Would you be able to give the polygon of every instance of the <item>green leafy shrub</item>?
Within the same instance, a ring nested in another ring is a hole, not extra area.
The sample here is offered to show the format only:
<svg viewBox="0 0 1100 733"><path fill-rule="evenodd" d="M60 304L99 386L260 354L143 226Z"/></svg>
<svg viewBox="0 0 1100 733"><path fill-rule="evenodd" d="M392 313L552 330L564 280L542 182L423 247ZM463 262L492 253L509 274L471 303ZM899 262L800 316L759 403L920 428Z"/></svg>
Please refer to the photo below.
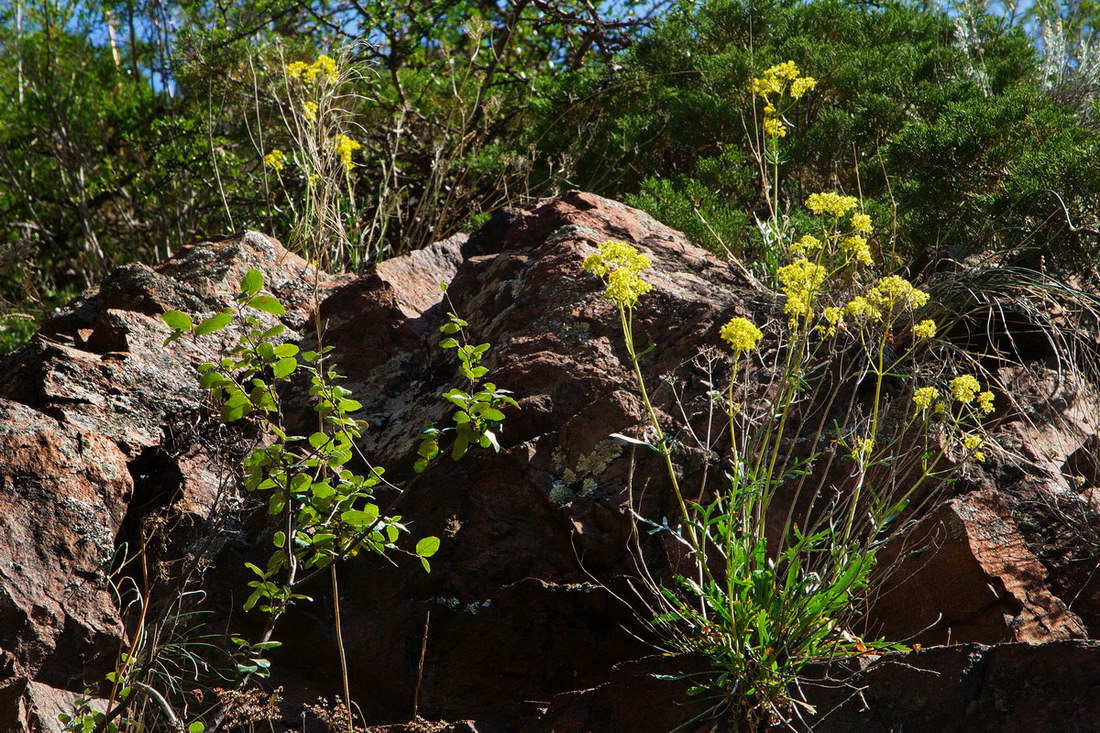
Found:
<svg viewBox="0 0 1100 733"><path fill-rule="evenodd" d="M1023 29L992 15L976 15L972 38L963 44L954 17L934 8L899 2L878 5L830 0L805 4L748 0L711 0L682 4L628 52L614 71L560 81L563 99L595 99L591 105L573 103L545 145L569 151L577 186L634 203L719 252L723 243L748 260L760 259L768 244L740 222L770 218L768 194L759 184L765 150L749 100L749 80L760 71L789 57L819 82L818 94L789 117L787 184L778 203L781 214L794 215L809 192L834 188L859 194L879 227L890 226L894 240L886 245L907 257L934 244L964 252L1015 245L1021 237L1048 253L1092 247L1071 230L1096 222L1096 133L1068 106L1061 106L1043 91L1038 55Z"/></svg>
<svg viewBox="0 0 1100 733"><path fill-rule="evenodd" d="M306 221L318 232L317 219L302 212L334 209L321 200L330 194L341 207L339 217L322 217L338 256L322 262L359 269L376 258L416 248L456 233L471 219L536 196L562 180L558 161L552 179L531 180L530 173L543 150L523 137L533 125L534 110L547 107L541 79L605 63L631 41L634 31L665 4L664 0L558 0L536 3L439 2L349 4L324 0L310 5L250 0L218 5L171 0L153 5L117 5L86 0L0 6L0 160L0 303L8 301L24 312L45 293L84 289L112 267L132 261L155 262L188 244L251 227L300 243ZM359 145L350 177L294 166L281 179L262 163L271 151L309 151L298 125L302 87L288 92L284 67L297 61L309 63L358 39L340 70L359 69L358 77L322 116Z"/></svg>
<svg viewBox="0 0 1100 733"><path fill-rule="evenodd" d="M160 316L171 332L164 342L165 347L184 337L200 339L232 327L239 337L228 353L198 365L199 381L225 424L249 422L256 431L238 466L227 466L226 486L233 487L238 469L244 490L261 498L269 523L263 535L271 550L266 562L244 564L250 575L243 611L267 614L264 630L257 641L234 635L207 634L196 641L180 620L202 613L189 598L188 575L172 580L178 587L163 611L148 616L148 585L138 593L140 611L133 640L107 679L111 692L102 706L93 706L91 689L59 718L68 730L142 730L155 722L183 731L182 715L175 706L203 701L192 685L208 686L215 676L220 707L203 706L204 713L186 729L193 732L255 718L257 711L268 717L277 715L278 692L267 696L246 687L252 679L270 675L268 653L282 645L275 636L277 623L292 605L312 600L302 590L323 572L329 574L343 689L330 713L352 726L355 718L342 633L337 570L339 563L366 551L379 555L401 553L417 558L426 573L442 542L435 536L422 537L409 549L399 540L409 529L392 509L416 478L401 486L393 483L356 448L367 424L354 416L363 406L339 383L341 376L326 362L331 345L304 352L295 344L282 341L287 328L277 319L287 314L279 299L263 292L263 275L257 270L248 271L232 304L200 321L173 309ZM455 407L449 426L426 425L420 432L419 456L413 467L417 477L448 455L456 462L476 447L500 450L498 439L508 408L519 406L507 391L486 380L491 370L481 363L491 346L467 343L467 322L452 312L440 328L442 349L454 350L461 384L439 395ZM284 417L283 393L293 380L305 377L318 426L308 435L290 434ZM222 673L188 647L201 646L231 659L234 669ZM166 660L182 654L188 661L187 684L164 672ZM225 521L232 502L216 501L210 522L215 528ZM132 712L131 703L139 697L156 703ZM379 493L383 485L391 490L384 504Z"/></svg>

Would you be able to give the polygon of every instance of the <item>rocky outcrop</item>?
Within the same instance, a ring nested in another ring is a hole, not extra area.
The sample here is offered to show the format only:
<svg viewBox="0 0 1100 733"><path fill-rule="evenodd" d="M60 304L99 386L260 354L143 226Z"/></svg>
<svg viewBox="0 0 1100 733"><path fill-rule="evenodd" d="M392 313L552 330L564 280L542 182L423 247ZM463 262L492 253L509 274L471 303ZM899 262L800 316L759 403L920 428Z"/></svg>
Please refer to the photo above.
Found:
<svg viewBox="0 0 1100 733"><path fill-rule="evenodd" d="M242 428L225 429L205 410L193 368L235 336L160 346L168 331L158 318L168 308L208 315L232 300L243 272L256 267L287 308L287 337L311 346L319 329L371 426L360 447L396 485L409 484L420 426L449 416L439 394L457 383L451 354L438 348L438 327L452 310L470 321L470 340L492 344L487 363L495 383L514 392L521 405L506 419L500 450L439 463L411 484L396 507L416 536L436 534L444 541L427 575L413 558L358 557L340 568L341 606L353 696L375 724L403 723L417 717L467 721L454 730L668 730L698 714L675 703L685 686L656 678L696 670L700 660L654 656L662 647L634 590L642 561L658 575L671 573L683 556L667 532L639 535L633 510L658 520L677 514L652 453L608 437L613 433L641 436L644 419L621 343L617 314L581 261L607 238L632 242L653 259L652 290L635 314L638 343L660 345L644 362L658 412L692 420L704 408L714 363L697 357L733 315L764 323L781 315L774 296L641 212L588 194L572 193L528 211L501 211L482 230L376 265L359 278L321 276L270 238L255 233L189 248L156 267L128 266L46 323L32 344L6 359L0 377L0 531L11 540L0 544L0 674L0 726L27 714L29 690L78 690L103 678L128 638L109 587L111 558L144 535L137 529L153 519L170 528L168 545L148 549L156 585L186 566L203 579L211 619L243 631L253 621L240 611L244 561L262 558L263 512L249 514L247 501L230 524L212 524L233 492ZM1045 449L1041 419L1004 428L1031 451L1019 461L998 458L960 484L965 494L931 512L880 552L892 569L870 620L873 629L938 647L864 662L846 672L863 697L823 693L816 698L822 730L950 730L919 725L922 695L943 694L928 714L977 731L1023 692L1023 664L1059 673L1058 653L1075 658L1074 689L1086 689L1100 652L1086 640L1098 604L1082 579L1095 566L1072 531L1053 532L1045 512L1071 498L1075 512L1088 510L1088 453L1100 428L1082 407ZM300 704L339 689L329 585L307 589L316 601L284 619L272 683L284 685L292 721ZM684 485L700 492L707 457L684 443L678 455ZM1047 725L1065 711L1055 703L1027 711L1024 719ZM305 387L295 384L285 402L306 418ZM1049 364L1032 363L1032 379L1049 377ZM1090 405L1084 385L1076 386L1073 399ZM1056 399L1035 408L1058 412Z"/></svg>
<svg viewBox="0 0 1100 733"><path fill-rule="evenodd" d="M582 260L609 237L635 242L654 258L655 291L638 313L639 340L660 342L649 366L654 376L689 365L700 343L714 343L718 326L733 316L774 307L739 274L639 212L583 193L552 202L531 212L508 212L464 244L442 244L434 251L385 264L335 292L321 307L327 342L335 346L338 367L362 402L371 427L363 448L387 467L388 475L407 477L421 425L449 414L437 395L457 383L450 355L435 346L445 310L454 310L471 321L471 342L492 344L488 364L495 384L515 391L520 407L507 417L499 454L484 453L464 462L445 461L423 476L402 500L400 511L412 519L415 532L445 538L431 574L425 576L405 561L396 569L369 559L347 564L341 584L363 590L343 601L352 680L372 698L380 720L409 717L418 674L416 660L426 625L429 627L419 712L430 718L479 719L511 727L536 717L554 694L605 681L611 664L653 652L635 637L648 632L631 608L614 594L626 592L618 577L633 572L629 543L634 527L626 492L633 462L640 495L659 467L609 437L612 432L637 432L643 414L625 364L614 306L600 299L600 282L581 268ZM302 624L288 658L327 644L325 625ZM647 491L652 514L669 516L674 507L664 492ZM677 409L672 392L666 385L655 397L663 410ZM421 276L414 257L428 259L432 277ZM443 303L437 280L448 280L449 303ZM702 390L694 384L681 399L692 401ZM446 254L466 250L460 261Z"/></svg>
<svg viewBox="0 0 1100 733"><path fill-rule="evenodd" d="M1100 668L1096 663L1100 642L1081 640L1038 644L1013 643L996 645L956 644L881 656L869 655L844 665L810 670L801 690L811 708L803 708L791 725L818 733L903 733L907 731L964 731L968 733L1031 733L1037 731L1066 731L1070 733L1093 731L1100 704L1094 690L1100 682ZM705 721L706 701L690 703L687 681L668 680L706 667L700 658L683 655L674 657L651 657L617 665L604 686L557 696L544 718L524 729L524 733L578 731L666 733L673 730L695 733L714 730L712 722Z"/></svg>
<svg viewBox="0 0 1100 733"><path fill-rule="evenodd" d="M160 346L168 331L158 316L173 307L208 314L230 303L246 270L259 267L288 307L287 325L301 327L308 312L314 278L306 263L263 235L250 233L238 238L188 248L155 268L133 265L116 270L99 289L85 294L45 324L31 344L5 360L0 379L0 645L8 679L40 694L44 686L80 691L113 670L125 638L111 575L121 553L136 554L128 528L169 508L181 545L213 529L202 525L234 477L217 468L218 428L202 417L202 394L195 381L194 366L207 355L186 343L168 352Z"/></svg>
<svg viewBox="0 0 1100 733"><path fill-rule="evenodd" d="M0 682L0 729L14 733L61 733L66 729L58 718L59 712L67 712L72 710L78 695L70 691L60 690L38 682L29 681L26 677L16 677ZM90 704L93 709L102 710L105 706L103 701L95 701Z"/></svg>
<svg viewBox="0 0 1100 733"><path fill-rule="evenodd" d="M79 686L112 670L123 632L105 574L115 552L115 532L121 523L134 486L124 453L106 436L86 432L17 403L2 401L0 405L0 452L5 464L0 477L0 532L6 540L0 544L0 646L12 660L14 668L42 682L60 687Z"/></svg>

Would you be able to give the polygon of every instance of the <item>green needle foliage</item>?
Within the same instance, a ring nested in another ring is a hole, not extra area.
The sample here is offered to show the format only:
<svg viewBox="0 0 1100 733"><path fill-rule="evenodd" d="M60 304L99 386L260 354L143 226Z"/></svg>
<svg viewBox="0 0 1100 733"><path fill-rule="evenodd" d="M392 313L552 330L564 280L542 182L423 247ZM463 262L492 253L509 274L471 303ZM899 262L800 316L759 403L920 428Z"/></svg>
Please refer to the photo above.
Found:
<svg viewBox="0 0 1100 733"><path fill-rule="evenodd" d="M248 227L273 232L327 266L360 269L376 258L416 248L479 224L495 209L576 187L639 206L716 252L742 255L766 276L779 265L774 244L756 224L772 217L771 194L759 186L765 156L747 84L761 70L790 58L819 82L818 95L789 114L788 181L775 205L783 216L797 217L806 194L834 188L861 192L865 210L888 237L885 250L905 257L937 244L958 254L1027 243L1033 268L1036 252L1087 263L1095 249L1100 179L1095 109L1100 88L1092 49L1096 10L1085 4L992 7L962 0L941 6L898 0L874 5L850 0L685 0L502 2L418 0L403 4L243 0L215 5L178 0L146 5L48 0L0 6L0 276L0 313L44 314L61 295L90 286L112 266L135 260L153 262L196 240ZM325 85L286 72L311 67L324 57L336 60L341 82ZM0 341L21 342L30 330L11 320Z"/></svg>
<svg viewBox="0 0 1100 733"><path fill-rule="evenodd" d="M1052 256L1089 255L1096 243L1080 230L1097 222L1100 138L1079 104L1064 104L1050 90L1042 55L1023 26L970 5L972 23L923 3L889 2L873 5L835 0L795 3L766 0L710 0L680 5L624 55L615 71L559 81L574 99L597 98L592 107L576 102L542 140L574 159L574 185L639 206L718 253L732 252L751 262L773 260L771 242L755 225L779 214L800 217L800 204L811 192L836 189L861 193L864 208L888 237L887 249L906 257L937 244L957 254L1013 246L1026 236L1033 248ZM818 81L817 93L782 117L792 126L785 141L786 183L777 200L760 185L760 168L769 164L768 144L759 127L761 110L750 105L752 77L789 58Z"/></svg>

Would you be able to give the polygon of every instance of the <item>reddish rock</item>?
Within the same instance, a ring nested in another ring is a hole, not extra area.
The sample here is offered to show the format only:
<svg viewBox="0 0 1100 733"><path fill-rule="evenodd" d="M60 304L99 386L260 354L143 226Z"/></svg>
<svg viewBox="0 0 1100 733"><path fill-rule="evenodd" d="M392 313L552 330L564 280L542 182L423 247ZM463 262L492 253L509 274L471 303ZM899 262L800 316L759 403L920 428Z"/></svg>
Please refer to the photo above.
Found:
<svg viewBox="0 0 1100 733"><path fill-rule="evenodd" d="M136 529L144 516L172 507L178 517L191 516L190 521L175 524L179 546L203 534L202 525L221 488L233 488L234 469L227 471L216 456L227 447L229 436L203 417L203 394L196 383L194 366L209 355L184 338L169 350L160 345L169 331L158 316L173 307L197 314L210 313L231 302L247 269L261 269L269 286L287 304L289 325L302 325L311 309L313 280L306 263L263 235L250 233L218 243L189 247L154 269L135 264L114 271L97 291L90 291L45 323L32 343L2 361L0 390L0 648L13 663L6 675L24 675L36 682L76 690L99 682L114 666L124 637L120 617L106 579L121 544L128 542L131 556L136 550ZM153 560L168 558L151 549Z"/></svg>
<svg viewBox="0 0 1100 733"><path fill-rule="evenodd" d="M1094 693L1100 682L1100 641L1078 640L1035 645L1018 643L996 645L960 644L878 656L870 655L838 665L807 670L807 680L799 688L814 712L803 710L789 721L793 730L820 733L904 733L908 731L964 731L968 733L1028 733L1052 731L1076 733L1095 731L1100 701ZM658 679L654 675L677 676L701 670L701 660L686 656L652 657L615 666L609 682L596 688L557 696L546 713L523 729L525 733L588 731L656 733L724 730L712 721L692 721L706 705L684 705L687 682Z"/></svg>
<svg viewBox="0 0 1100 733"><path fill-rule="evenodd" d="M1017 641L1034 643L1087 637L1087 631L1081 621L1046 585L1047 571L1026 545L1012 520L1006 500L991 491L971 493L942 504L907 531L894 538L878 553L878 565L886 575L880 579L867 620L869 636L931 644L977 642L990 644Z"/></svg>
<svg viewBox="0 0 1100 733"><path fill-rule="evenodd" d="M461 263L479 250L469 245L466 235L459 236L372 266L363 276L344 285L323 301L322 312L326 343L339 346L338 358L343 366L353 357L355 364L348 364L349 373L361 374L369 372L391 358L413 358L416 350L423 348L425 339L436 326L435 319L424 316L444 299L440 284L450 282Z"/></svg>
<svg viewBox="0 0 1100 733"><path fill-rule="evenodd" d="M686 733L702 733L712 731L714 724L708 713L716 701L693 699L687 692L700 681L699 677L690 677L706 670L706 660L689 655L650 656L616 665L611 669L609 681L595 688L556 695L549 709L537 720L523 726L523 733L565 733L569 731L599 731L609 733L665 733L676 730Z"/></svg>
<svg viewBox="0 0 1100 733"><path fill-rule="evenodd" d="M507 212L463 245L451 243L426 254L427 267L404 257L375 268L323 304L326 338L372 424L362 447L397 480L407 477L420 425L449 418L439 394L458 383L452 354L436 347L449 305L439 304L438 282L455 263L447 293L457 313L471 322L469 339L492 344L487 363L497 386L515 390L521 406L505 422L500 455L482 452L456 464L446 460L418 479L399 507L415 535L437 534L445 540L428 576L401 559L398 569L364 556L340 571L348 596L342 603L354 694L378 723L409 718L426 613L432 612L419 711L429 719L471 719L508 729L533 718L557 693L604 683L613 664L652 652L634 636L647 634L646 621L601 584L626 592L618 577L635 572L627 547L634 523L626 500L632 453L608 434L639 431L644 420L623 348L615 306L600 297L603 285L580 265L598 245L612 238L633 242L655 261L648 278L655 285L635 317L639 344L659 343L645 365L659 410L676 411L675 397L659 376L673 372L693 381L682 398L692 405L703 393L689 364L701 344L716 343L718 327L732 316L768 313L775 303L749 288L743 276L638 211L586 194L572 194L527 212ZM661 466L649 455L638 455L634 483L651 516L674 516L675 505L660 479ZM328 629L304 618L287 622L286 660L310 658L329 645ZM660 566L668 567L660 541L647 546ZM452 253L464 246L467 257L456 263ZM700 464L684 478L694 485ZM335 665L310 674L334 674Z"/></svg>
<svg viewBox="0 0 1100 733"><path fill-rule="evenodd" d="M113 271L98 290L84 294L58 315L46 321L32 343L6 360L7 368L0 375L0 394L83 429L111 437L131 459L164 441L165 428L194 411L202 399L193 368L220 346L214 338L198 346L183 338L167 350L160 345L169 331L158 316L169 309L180 309L197 317L210 315L229 304L238 291L241 276L251 268L263 271L268 288L285 302L288 313L284 321L292 328L302 328L312 308L314 284L311 268L272 239L252 232L222 242L188 247L154 269L134 264ZM230 344L234 334L226 331L220 345ZM327 291L331 279L326 277L319 286Z"/></svg>
<svg viewBox="0 0 1100 733"><path fill-rule="evenodd" d="M243 273L255 266L287 308L288 338L315 339L311 307L316 292L327 296L320 310L323 337L372 425L360 448L398 484L412 483L397 507L415 537L436 533L444 542L427 576L413 558L397 555L394 566L365 555L340 567L343 619L353 696L371 722L414 729L414 690L424 719L467 720L464 730L663 730L691 718L675 703L684 687L651 676L676 672L668 658L649 659L658 640L628 583L643 559L659 577L669 577L684 557L666 531L640 538L642 558L634 557L636 525L629 499L648 518L677 517L656 456L608 437L612 433L640 434L646 421L621 342L617 313L582 260L608 238L632 242L653 259L652 291L637 308L637 345L658 345L642 362L660 415L705 413L708 372L695 358L731 316L746 316L761 324L781 315L774 296L639 211L587 194L572 193L527 212L503 211L480 231L371 267L360 279L316 277L306 263L258 233L188 248L156 268L124 267L47 323L34 343L6 360L0 374L0 406L13 430L0 432L0 502L7 502L0 555L0 646L9 662L0 678L76 689L101 677L118 651L122 629L103 582L102 550L136 537L144 517L171 517L172 540L154 550L160 568L205 552L210 607L239 628L263 622L239 610L246 561L267 556L262 517L234 516L233 532L207 523L212 507L236 486L220 450L239 444L242 427L221 428L204 411L193 368L234 336L161 348L165 309L209 315L231 300ZM974 492L938 509L881 552L883 564L898 564L877 604L875 627L906 637L944 618L920 639L997 642L1073 639L1087 631L1065 604L1084 598L1064 568L1090 561L1068 534L1042 548L1044 516L1028 507L1088 495L1053 474L1081 468L1098 426L1080 415L1042 452L1043 433L1005 428L1030 446L1024 464L991 457L989 470L967 475ZM845 697L821 697L822 725L852 725L851 730L950 730L980 730L1029 692L1023 665L1033 662L1042 675L1068 673L1075 693L1087 689L1098 651L1089 643L1057 642L1043 646L929 648L858 672L876 706L872 724ZM468 338L493 345L487 360L495 384L515 391L521 408L508 411L499 454L478 451L459 463L444 461L411 482L417 432L427 420L446 424L450 410L438 395L459 382L451 353L438 348L439 328L451 308L471 322ZM329 586L320 582L276 631L275 676L293 705L339 690ZM1016 713L1048 731L1068 713L1044 678L1034 688L1052 701ZM706 455L685 441L676 449L684 486L699 494ZM305 409L305 388L291 385L286 403ZM88 541L84 526L100 528L105 543ZM1074 660L1074 671L1059 667L1057 649ZM940 676L903 676L926 667Z"/></svg>
<svg viewBox="0 0 1100 733"><path fill-rule="evenodd" d="M1000 423L997 430L999 441L1025 461L1029 474L1048 476L1065 489L1075 491L1100 484L1095 456L1097 436L1100 432L1100 391L1097 386L1088 382L1084 375L1069 369L1052 359L1003 367L997 373L1006 390L1001 399L1014 405L1010 418Z"/></svg>
<svg viewBox="0 0 1100 733"><path fill-rule="evenodd" d="M0 537L5 538L0 544L0 648L14 659L14 671L57 687L82 686L85 679L97 679L113 668L123 632L107 582L107 572L115 550L115 535L123 519L133 486L124 455L110 439L69 426L20 404L0 400Z"/></svg>
<svg viewBox="0 0 1100 733"><path fill-rule="evenodd" d="M15 677L0 682L0 731L7 733L63 733L65 728L58 718L59 714L72 712L77 693L66 690L61 690L21 677ZM95 709L103 710L103 702L94 702L90 705Z"/></svg>
<svg viewBox="0 0 1100 733"><path fill-rule="evenodd" d="M1100 445L1100 389L1083 374L1051 359L1009 366L1000 370L1016 411L998 426L997 441L1005 451L1007 467L986 479L986 485L1000 492L1009 501L1014 518L1028 545L1048 570L1050 587L1095 635L1100 632Z"/></svg>

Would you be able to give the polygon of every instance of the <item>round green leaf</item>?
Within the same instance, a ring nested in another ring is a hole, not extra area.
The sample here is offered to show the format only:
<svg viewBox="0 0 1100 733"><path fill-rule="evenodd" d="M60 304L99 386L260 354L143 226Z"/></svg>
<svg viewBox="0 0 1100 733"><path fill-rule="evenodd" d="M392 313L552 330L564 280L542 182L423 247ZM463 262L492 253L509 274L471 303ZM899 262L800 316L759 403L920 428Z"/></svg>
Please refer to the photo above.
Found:
<svg viewBox="0 0 1100 733"><path fill-rule="evenodd" d="M278 316L282 316L286 313L282 304L275 298L271 296L262 295L251 298L248 303L251 307Z"/></svg>
<svg viewBox="0 0 1100 733"><path fill-rule="evenodd" d="M438 537L430 536L422 539L416 544L415 551L416 555L423 558L432 557L438 550L440 546L440 541Z"/></svg>
<svg viewBox="0 0 1100 733"><path fill-rule="evenodd" d="M241 288L242 292L250 296L255 294L262 288L264 283L262 273L255 269L248 271L242 279Z"/></svg>
<svg viewBox="0 0 1100 733"><path fill-rule="evenodd" d="M288 356L281 359L273 366L273 375L277 378L283 378L291 374L296 368L298 364L297 359L292 356Z"/></svg>
<svg viewBox="0 0 1100 733"><path fill-rule="evenodd" d="M230 323L232 319L232 313L228 312L222 312L204 320L195 328L195 335L202 335L222 329Z"/></svg>
<svg viewBox="0 0 1100 733"><path fill-rule="evenodd" d="M192 325L192 320L190 316L178 310L170 310L161 315L162 320L172 329L176 331L187 331L191 329Z"/></svg>

